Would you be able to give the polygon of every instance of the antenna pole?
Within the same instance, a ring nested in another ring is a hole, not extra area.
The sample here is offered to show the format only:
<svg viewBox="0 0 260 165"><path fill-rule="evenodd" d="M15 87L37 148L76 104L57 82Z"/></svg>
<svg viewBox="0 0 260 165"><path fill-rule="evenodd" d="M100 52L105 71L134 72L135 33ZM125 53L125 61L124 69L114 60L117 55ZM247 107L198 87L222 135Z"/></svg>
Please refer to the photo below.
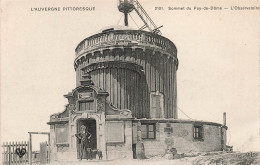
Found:
<svg viewBox="0 0 260 165"><path fill-rule="evenodd" d="M124 13L125 19L124 17L125 26L128 26L128 13L126 12Z"/></svg>

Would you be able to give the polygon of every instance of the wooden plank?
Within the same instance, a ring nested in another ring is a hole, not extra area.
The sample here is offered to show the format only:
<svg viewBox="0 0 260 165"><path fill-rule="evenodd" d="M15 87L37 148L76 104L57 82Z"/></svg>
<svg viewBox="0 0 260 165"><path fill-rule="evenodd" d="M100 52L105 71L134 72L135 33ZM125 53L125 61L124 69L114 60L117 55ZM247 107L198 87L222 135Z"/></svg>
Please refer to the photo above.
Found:
<svg viewBox="0 0 260 165"><path fill-rule="evenodd" d="M50 132L27 132L30 134L50 134Z"/></svg>
<svg viewBox="0 0 260 165"><path fill-rule="evenodd" d="M161 82L160 82L162 86L161 90L163 94L164 100L163 106L164 112L164 119L166 116L166 104L165 106L166 102L165 97L166 99L165 94L165 72L166 72L165 68L165 64L166 60L164 56L162 54L161 61L161 76L162 78Z"/></svg>
<svg viewBox="0 0 260 165"><path fill-rule="evenodd" d="M29 149L30 145L28 140L27 143L27 159L29 163Z"/></svg>
<svg viewBox="0 0 260 165"><path fill-rule="evenodd" d="M175 73L174 77L175 81L174 79L175 94L175 114L174 118L177 119L178 117L177 104L177 69L175 64L174 68L175 66Z"/></svg>
<svg viewBox="0 0 260 165"><path fill-rule="evenodd" d="M48 148L48 144L47 141L45 142L44 143L45 153L44 151L45 157L44 156L45 159L44 161L46 165L48 157L48 156L47 152L48 154L47 146Z"/></svg>
<svg viewBox="0 0 260 165"><path fill-rule="evenodd" d="M150 76L151 78L150 71L151 73L150 69L151 71L150 62L150 55L149 55L145 52L146 65L145 70L146 78L148 86L149 91L150 93L151 85L151 81Z"/></svg>
<svg viewBox="0 0 260 165"><path fill-rule="evenodd" d="M9 154L8 159L8 164L10 165L11 163L11 142L9 142L8 151L8 156Z"/></svg>
<svg viewBox="0 0 260 165"><path fill-rule="evenodd" d="M120 97L121 103L121 107L122 109L126 109L125 99L126 101L125 97L126 99L125 93L126 89L125 82L126 81L125 74L125 69L121 69L121 84L120 88L122 89L120 89L121 95L121 99Z"/></svg>
<svg viewBox="0 0 260 165"><path fill-rule="evenodd" d="M169 71L170 69L169 76L169 118L172 118L172 114L173 110L172 108L173 98L172 88L173 90L172 77L172 67L171 58L169 61Z"/></svg>
<svg viewBox="0 0 260 165"><path fill-rule="evenodd" d="M130 74L129 78L130 76L130 92L129 90L130 94L130 107L135 117L136 115L136 114L134 106L134 75L133 71L129 71L129 76Z"/></svg>
<svg viewBox="0 0 260 165"><path fill-rule="evenodd" d="M8 152L10 152L10 148L8 144L8 142L6 142L6 164L9 164L10 157L10 153Z"/></svg>
<svg viewBox="0 0 260 165"><path fill-rule="evenodd" d="M5 148L5 163L8 164L8 151L9 147L8 149L8 143L6 141Z"/></svg>
<svg viewBox="0 0 260 165"><path fill-rule="evenodd" d="M139 79L139 74L135 73L135 85L136 83L135 88L135 102L136 102L135 106L137 113L138 118L142 117L142 109L140 105L140 97L141 97L139 93L139 90L143 90L140 88Z"/></svg>
<svg viewBox="0 0 260 165"><path fill-rule="evenodd" d="M164 66L163 61L164 61L162 56L160 54L160 58L159 62L160 60L159 66L160 64L159 73L159 77L160 75L159 82L160 86L159 89L160 93L163 93L163 68Z"/></svg>
<svg viewBox="0 0 260 165"><path fill-rule="evenodd" d="M3 150L2 159L3 157L2 162L4 165L6 161L6 151L5 142L3 142L2 148Z"/></svg>
<svg viewBox="0 0 260 165"><path fill-rule="evenodd" d="M97 82L96 87L97 85L100 89L101 85L101 81L100 83L101 79L100 81L101 77L100 79L101 74L100 73L100 69L98 69L96 70L97 76Z"/></svg>
<svg viewBox="0 0 260 165"><path fill-rule="evenodd" d="M111 98L110 93L110 78L109 80L110 77L109 72L109 68L106 68L105 71L105 91L108 92L109 92L109 95L107 99L110 103L110 96Z"/></svg>
<svg viewBox="0 0 260 165"><path fill-rule="evenodd" d="M13 148L12 150L13 154L13 158L12 163L14 164L18 163L19 159L16 157L18 156L15 151L17 147L18 149L19 145L18 144L20 143L14 142L13 143L12 149Z"/></svg>
<svg viewBox="0 0 260 165"><path fill-rule="evenodd" d="M115 94L116 104L117 108L120 108L120 97L117 96L119 96L120 86L119 77L119 73L118 72L120 68L115 68L115 86L116 90L115 88Z"/></svg>
<svg viewBox="0 0 260 165"><path fill-rule="evenodd" d="M29 149L29 141L26 141L26 152L27 150L26 155L26 165L29 161L29 151L28 153Z"/></svg>
<svg viewBox="0 0 260 165"><path fill-rule="evenodd" d="M156 53L155 58L155 91L160 91L160 87L159 89L160 85L159 80L160 79L159 75L160 63L160 58L157 57L159 57Z"/></svg>
<svg viewBox="0 0 260 165"><path fill-rule="evenodd" d="M30 132L29 135L29 165L32 165L32 136Z"/></svg>
<svg viewBox="0 0 260 165"><path fill-rule="evenodd" d="M9 155L10 153L9 158L9 164L13 163L12 162L12 142L10 142L9 145L9 150L10 148Z"/></svg>
<svg viewBox="0 0 260 165"><path fill-rule="evenodd" d="M146 112L147 114L147 105L146 92L147 94L146 87L146 82L147 84L146 75L146 67L145 56L145 52L141 51L140 52L140 58L141 62L140 60L141 66L142 66L144 70L144 74L140 75L142 76L140 80L141 80L142 88L143 89L142 92L143 103L141 103L142 107L143 115L141 116L146 117L147 117Z"/></svg>
<svg viewBox="0 0 260 165"><path fill-rule="evenodd" d="M174 77L175 72L174 69L174 64L172 61L172 72L171 76L172 80L171 82L172 88L172 118L174 118L175 110L174 111L175 99L175 92L174 88L175 90Z"/></svg>
<svg viewBox="0 0 260 165"><path fill-rule="evenodd" d="M124 75L125 73L124 78L125 76L125 90L126 88L125 93L125 101L126 109L130 109L129 102L130 102L129 91L129 76L127 71L125 68L124 72L125 71Z"/></svg>
<svg viewBox="0 0 260 165"><path fill-rule="evenodd" d="M109 86L109 92L110 100L111 104L113 101L112 88L112 81L113 83L112 78L112 71L110 67L109 69L109 78L108 82Z"/></svg>
<svg viewBox="0 0 260 165"><path fill-rule="evenodd" d="M10 161L9 159L10 163L11 165L13 161L13 142L10 142Z"/></svg>
<svg viewBox="0 0 260 165"><path fill-rule="evenodd" d="M112 86L111 84L112 88L112 93L113 99L113 103L117 108L117 77L116 79L117 73L116 68L112 68L111 70L112 72Z"/></svg>
<svg viewBox="0 0 260 165"><path fill-rule="evenodd" d="M5 164L5 148L4 143L3 141L2 150L2 164Z"/></svg>
<svg viewBox="0 0 260 165"><path fill-rule="evenodd" d="M12 143L12 162L13 164L16 160L15 148L16 146L14 140Z"/></svg>
<svg viewBox="0 0 260 165"><path fill-rule="evenodd" d="M27 149L26 148L27 143L28 142L24 141L24 146L23 146L26 150L26 152L23 158L23 164L26 164L27 153Z"/></svg>
<svg viewBox="0 0 260 165"><path fill-rule="evenodd" d="M101 82L101 88L104 89L105 87L105 69L101 69L101 77L100 82L101 80L100 84Z"/></svg>
<svg viewBox="0 0 260 165"><path fill-rule="evenodd" d="M132 71L131 70L132 74L132 99L133 111L135 112L135 116L138 117L139 117L139 115L138 111L136 107L137 107L136 104L137 104L136 93L137 84L136 83L136 73Z"/></svg>
<svg viewBox="0 0 260 165"><path fill-rule="evenodd" d="M151 74L150 72L151 76L151 87L150 91L156 92L154 91L156 91L155 86L156 80L156 76L155 71L156 73L155 68L155 62L156 64L155 60L154 55L151 54L151 64L150 62L151 66Z"/></svg>
<svg viewBox="0 0 260 165"><path fill-rule="evenodd" d="M168 80L169 76L167 75L169 75L168 62L166 62L165 72L166 70L165 75L165 94L164 92L165 96L165 102L166 108L165 106L166 110L165 108L166 115L166 118L168 118L168 103L169 95L168 97L169 89L169 85Z"/></svg>
<svg viewBox="0 0 260 165"><path fill-rule="evenodd" d="M15 153L17 152L14 152L14 158L15 164L19 163L17 164L21 163L19 161L19 156ZM14 151L17 149L15 148L20 148L21 151L20 142L16 143L18 142L15 143Z"/></svg>
<svg viewBox="0 0 260 165"><path fill-rule="evenodd" d="M11 149L12 143L10 142L9 141L8 148L9 149L8 154L9 154L8 159L9 164L11 164L12 155L11 154Z"/></svg>
<svg viewBox="0 0 260 165"><path fill-rule="evenodd" d="M172 89L172 118L174 118L175 110L174 111L175 99L175 92L174 88L175 90L174 77L175 72L174 69L174 64L172 61L172 83L171 81Z"/></svg>
<svg viewBox="0 0 260 165"><path fill-rule="evenodd" d="M134 115L134 114L132 110L131 103L131 98L132 100L131 93L131 89L132 91L131 86L131 72L130 71L126 69L126 74L127 78L126 76L127 80L126 82L127 84L127 92L126 90L127 94L126 92L127 97L128 109L132 111L133 117Z"/></svg>
<svg viewBox="0 0 260 165"><path fill-rule="evenodd" d="M23 156L20 160L20 164L23 164L24 157L26 155L23 155ZM25 142L21 141L21 149L24 148L24 143Z"/></svg>
<svg viewBox="0 0 260 165"><path fill-rule="evenodd" d="M125 78L124 81L124 104L126 109L129 109L128 102L128 94L127 96L128 93L128 89L129 91L128 86L128 81L127 83L128 79L127 78L128 74L127 76L127 71L128 70L124 69L124 73L123 73Z"/></svg>
<svg viewBox="0 0 260 165"><path fill-rule="evenodd" d="M24 164L25 156L25 154L24 154L21 160L21 164ZM22 141L22 148L25 148L25 141Z"/></svg>
<svg viewBox="0 0 260 165"><path fill-rule="evenodd" d="M171 116L171 105L172 101L171 94L171 87L172 89L171 84L171 71L172 73L171 68L171 64L169 59L168 62L169 60L168 65L169 63L168 67L169 71L168 78L169 89L168 90L168 118L172 117Z"/></svg>
<svg viewBox="0 0 260 165"><path fill-rule="evenodd" d="M23 157L20 158L18 155L16 155L18 159L18 164L22 164L22 161ZM21 142L18 142L20 150L21 149L23 148L23 141L19 141ZM23 154L23 156L24 156L24 155Z"/></svg>
<svg viewBox="0 0 260 165"><path fill-rule="evenodd" d="M117 79L118 83L116 84L118 84L117 93L118 107L118 108L122 109L121 100L122 96L121 95L121 90L122 78L123 78L121 74L122 70L123 69L119 68L117 70Z"/></svg>
<svg viewBox="0 0 260 165"><path fill-rule="evenodd" d="M22 149L24 147L22 146L23 142L21 140L19 143L19 148ZM20 158L18 155L17 157L19 161L19 164L23 163L22 162L22 158L24 157ZM24 156L24 155L23 154L23 156Z"/></svg>

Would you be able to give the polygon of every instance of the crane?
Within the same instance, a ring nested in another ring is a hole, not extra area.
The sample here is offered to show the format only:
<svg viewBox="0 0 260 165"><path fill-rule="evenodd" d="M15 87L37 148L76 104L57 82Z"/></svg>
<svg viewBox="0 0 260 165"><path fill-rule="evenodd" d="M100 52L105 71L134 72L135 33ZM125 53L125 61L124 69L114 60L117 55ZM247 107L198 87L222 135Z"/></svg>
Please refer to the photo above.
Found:
<svg viewBox="0 0 260 165"><path fill-rule="evenodd" d="M146 27L150 32L161 35L161 33L159 29L163 26L157 27L153 21L141 5L137 0L119 0L118 8L120 12L124 13L124 20L125 26L128 26L128 13L132 12L134 10L143 22L145 24L138 30L144 30Z"/></svg>

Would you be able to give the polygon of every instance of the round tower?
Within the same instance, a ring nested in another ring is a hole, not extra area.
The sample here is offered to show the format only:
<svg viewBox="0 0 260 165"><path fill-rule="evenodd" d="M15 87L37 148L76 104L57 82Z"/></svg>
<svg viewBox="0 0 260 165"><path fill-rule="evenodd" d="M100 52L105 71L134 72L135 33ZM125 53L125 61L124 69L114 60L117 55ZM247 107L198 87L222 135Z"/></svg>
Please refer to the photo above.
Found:
<svg viewBox="0 0 260 165"><path fill-rule="evenodd" d="M174 44L168 39L160 35L150 32L129 29L128 27L122 26L116 26L107 28L100 32L85 39L79 43L75 50L76 56L74 63L74 67L76 72L76 82L77 86L83 85L84 80L87 74L91 75L94 85L110 93L106 100L111 103L116 107L120 109L128 109L132 111L133 117L138 118L177 118L177 104L176 106L177 95L176 72L178 67L177 50Z"/></svg>

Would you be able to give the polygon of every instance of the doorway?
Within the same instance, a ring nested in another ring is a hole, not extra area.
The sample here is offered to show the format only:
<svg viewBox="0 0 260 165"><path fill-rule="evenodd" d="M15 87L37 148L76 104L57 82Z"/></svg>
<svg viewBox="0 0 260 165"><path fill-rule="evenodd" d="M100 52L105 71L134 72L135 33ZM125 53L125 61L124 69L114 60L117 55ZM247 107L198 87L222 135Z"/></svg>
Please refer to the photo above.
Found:
<svg viewBox="0 0 260 165"><path fill-rule="evenodd" d="M91 148L92 150L92 151L97 149L97 145L96 128L96 120L94 119L79 119L77 122L77 133L79 133L82 126L83 124L86 128L86 132L87 130L91 135L87 148ZM79 160L80 157L80 141L81 140L77 139L77 156ZM86 148L83 152L82 160L83 159L87 159L87 155L86 150L87 150ZM96 157L94 156L91 158L95 159Z"/></svg>

